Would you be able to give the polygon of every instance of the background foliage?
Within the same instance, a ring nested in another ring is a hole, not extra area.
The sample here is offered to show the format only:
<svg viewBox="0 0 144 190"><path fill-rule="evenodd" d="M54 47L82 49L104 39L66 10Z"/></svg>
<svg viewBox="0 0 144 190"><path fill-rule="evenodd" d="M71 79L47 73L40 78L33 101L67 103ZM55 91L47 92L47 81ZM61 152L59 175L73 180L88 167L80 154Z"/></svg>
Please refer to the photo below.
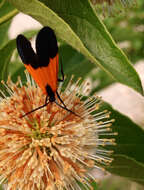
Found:
<svg viewBox="0 0 144 190"><path fill-rule="evenodd" d="M89 78L92 82L92 87L91 94L104 89L114 82L119 82L126 85L143 95L143 91L140 79L133 66L131 66L144 57L144 11L144 4L143 0L139 0L137 8L126 9L125 13L121 14L117 17L117 12L113 12L114 17L105 17L102 21L99 17L102 15L97 15L95 9L88 0L77 0L77 4L72 0L63 0L63 4L58 0L53 0L49 1L45 0L0 0L0 80L7 80L8 73L12 75L12 79L16 81L18 75L21 75L23 82L25 81L23 73L24 68L17 55L15 39L9 39L8 32L13 17L20 12L22 12L29 15L38 21L43 25L48 25L54 29L59 40L60 47L59 50L63 60L65 74L69 77L73 74L75 75L75 81L79 76L83 79ZM138 189L142 188L135 186L135 182L143 185L144 183L144 155L143 151L144 143L144 133L143 129L128 118L127 116L123 115L112 108L112 105L108 105L107 103L103 103L101 109L107 109L111 111L111 117L116 120L113 124L114 131L119 134L116 138L117 146L107 148L115 150L113 155L114 159L113 163L105 168L112 173L126 178L133 181L135 181L132 183L125 181L121 182L118 178L114 178L117 183L109 182L109 178L98 186L94 184L94 189L107 189L112 190L121 189L129 189L134 186ZM37 32L37 30L24 31L24 33L28 38L32 38ZM122 48L124 43L127 45L123 48L124 52L115 44L119 44Z"/></svg>

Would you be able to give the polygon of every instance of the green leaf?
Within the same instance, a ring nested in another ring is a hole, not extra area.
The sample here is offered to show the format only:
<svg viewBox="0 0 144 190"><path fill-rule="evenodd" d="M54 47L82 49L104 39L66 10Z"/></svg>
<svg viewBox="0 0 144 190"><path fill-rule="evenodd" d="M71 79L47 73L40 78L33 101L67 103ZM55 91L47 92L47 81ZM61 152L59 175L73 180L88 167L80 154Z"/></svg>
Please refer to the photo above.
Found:
<svg viewBox="0 0 144 190"><path fill-rule="evenodd" d="M3 190L2 186L0 184L0 190Z"/></svg>
<svg viewBox="0 0 144 190"><path fill-rule="evenodd" d="M93 71L90 73L90 77L92 80L92 88L91 95L95 94L94 93L107 87L113 83L115 82L110 76L101 69L99 68L97 68L97 69Z"/></svg>
<svg viewBox="0 0 144 190"><path fill-rule="evenodd" d="M0 81L2 80L6 80L8 75L7 68L8 70L8 65L10 62L11 57L14 50L16 46L16 44L15 40L13 40L9 41L1 50L0 48Z"/></svg>
<svg viewBox="0 0 144 190"><path fill-rule="evenodd" d="M99 66L111 76L114 80L126 85L134 89L140 93L143 94L141 83L139 78L136 72L133 68L129 62L127 58L120 49L119 49L111 38L108 32L102 22L98 19L90 5L88 0L77 0L76 2L72 0L63 0L62 4L60 0L53 0L49 1L45 0L37 1L39 0L9 0L17 9L31 16L37 20L44 25L48 25L54 29L59 37L78 50L82 53L92 62Z"/></svg>
<svg viewBox="0 0 144 190"><path fill-rule="evenodd" d="M144 150L143 152L144 144L144 130L137 125L133 122L127 117L118 112L112 108L109 104L105 103L101 106L102 111L104 109L111 111L111 117L115 119L115 121L113 124L113 131L118 133L117 137L116 135L115 137L117 145L115 146L110 146L109 148L113 150L114 150L114 155L113 153L114 160L111 165L107 169L111 172L118 175L126 177L131 180L133 180L139 183L144 184Z"/></svg>
<svg viewBox="0 0 144 190"><path fill-rule="evenodd" d="M8 40L8 29L10 25L10 21L8 21L0 25L0 47L1 49Z"/></svg>
<svg viewBox="0 0 144 190"><path fill-rule="evenodd" d="M9 3L3 0L1 1L0 2L0 47L1 49L3 45L4 47L4 45L8 40L8 29L10 25L11 19L12 17L8 17L10 18L6 17L14 11L14 7ZM4 19L7 18L6 20ZM14 15L15 15L14 13L13 17Z"/></svg>
<svg viewBox="0 0 144 190"><path fill-rule="evenodd" d="M92 89L91 94L94 94L95 92L100 90L115 82L112 78L101 69L98 67L96 67L79 52L74 49L70 46L65 44L61 44L59 50L60 54L60 58L62 61L64 70L64 74L69 78L74 74L74 80L76 80L80 77L84 79L84 78L88 77L92 82Z"/></svg>
<svg viewBox="0 0 144 190"><path fill-rule="evenodd" d="M119 155L115 155L114 158L114 160L111 166L111 167L108 168L108 171L117 175L125 177L130 180L134 181L140 184L144 185L144 167L141 163L137 162L134 160L128 157L128 158L125 156Z"/></svg>
<svg viewBox="0 0 144 190"><path fill-rule="evenodd" d="M0 2L0 25L6 22L16 15L18 12L18 10L17 10L7 1L4 0Z"/></svg>
<svg viewBox="0 0 144 190"><path fill-rule="evenodd" d="M78 184L81 190L88 190L86 189L92 190L90 189L97 190L98 188L98 184L97 186L96 182L92 181L94 182L91 182L91 188L89 187L85 184L81 182L77 181Z"/></svg>
<svg viewBox="0 0 144 190"><path fill-rule="evenodd" d="M73 75L74 73L74 76L76 79L80 77L83 78L87 77L89 73L90 72L91 72L94 67L94 64L93 64L88 60L79 52L74 49L71 46L64 44L62 45L61 45L59 49L60 55L60 60L62 60L63 67L64 69L64 73L67 77Z"/></svg>

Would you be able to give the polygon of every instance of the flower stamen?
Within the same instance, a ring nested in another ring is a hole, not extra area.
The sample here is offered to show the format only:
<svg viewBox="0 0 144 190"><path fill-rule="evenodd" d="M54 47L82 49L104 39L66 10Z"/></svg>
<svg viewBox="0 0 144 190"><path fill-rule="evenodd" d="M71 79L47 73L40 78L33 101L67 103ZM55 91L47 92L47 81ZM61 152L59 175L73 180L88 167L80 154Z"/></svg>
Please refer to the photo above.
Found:
<svg viewBox="0 0 144 190"><path fill-rule="evenodd" d="M26 74L27 81L27 86L23 86L20 77L15 85L9 77L8 81L6 85L3 80L2 82L9 95L8 98L5 93L0 103L0 183L7 183L8 189L33 190L41 189L42 190L59 190L80 189L79 183L76 181L80 181L86 189L91 188L91 180L95 180L90 171L95 168L103 170L103 166L110 164L113 160L110 156L113 152L102 148L107 145L115 145L115 140L109 137L116 135L111 130L113 119L107 120L110 116L110 112L106 110L99 112L99 108L102 101L100 97L94 96L90 98L82 96L83 84L78 80L76 84L72 84L72 79L63 92L59 86L59 93L67 107L80 116L78 117L72 113L65 110L53 103L49 104L45 107L21 118L22 115L39 106L43 105L46 97L42 92L40 88L36 86L32 79ZM88 84L88 89L90 84L85 83L85 88ZM108 138L103 138L103 136L108 136Z"/></svg>

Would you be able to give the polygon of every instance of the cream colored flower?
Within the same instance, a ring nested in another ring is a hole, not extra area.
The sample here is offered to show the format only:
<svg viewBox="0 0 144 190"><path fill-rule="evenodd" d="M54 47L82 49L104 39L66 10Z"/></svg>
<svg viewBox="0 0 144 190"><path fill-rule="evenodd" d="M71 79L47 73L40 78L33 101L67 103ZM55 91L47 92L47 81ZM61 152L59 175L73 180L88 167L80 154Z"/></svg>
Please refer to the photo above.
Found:
<svg viewBox="0 0 144 190"><path fill-rule="evenodd" d="M80 116L79 117L59 107L55 103L51 103L46 107L36 111L22 118L23 114L45 103L45 97L40 88L36 86L27 73L27 86L23 86L21 80L18 80L17 84L15 84L9 79L6 85L3 81L3 83L9 95L8 97L2 92L4 98L1 98L0 107L0 183L7 183L7 189L16 190L61 190L80 189L78 181L82 182L86 188L91 186L91 180L95 180L90 171L94 168L101 168L100 164L109 164L112 160L109 156L110 151L104 150L102 146L114 144L114 139L104 139L100 137L103 135L111 136L111 124L113 120L108 120L109 116L109 111L98 112L99 106L101 102L100 98L95 96L85 99L81 94L81 89L89 84L83 84L79 85L79 81L71 88L72 85L70 81L63 93L60 86L58 90L67 107Z"/></svg>

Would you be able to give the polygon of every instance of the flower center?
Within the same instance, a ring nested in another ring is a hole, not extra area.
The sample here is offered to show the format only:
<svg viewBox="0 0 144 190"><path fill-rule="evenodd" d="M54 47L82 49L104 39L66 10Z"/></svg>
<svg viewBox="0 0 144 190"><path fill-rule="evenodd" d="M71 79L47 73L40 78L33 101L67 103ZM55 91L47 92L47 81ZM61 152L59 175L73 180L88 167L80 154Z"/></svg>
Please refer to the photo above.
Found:
<svg viewBox="0 0 144 190"><path fill-rule="evenodd" d="M42 140L44 138L51 138L54 136L52 134L47 131L43 132L41 132L40 127L40 126L37 120L35 120L34 122L33 120L32 127L33 125L32 132L33 133L27 135L36 140Z"/></svg>

